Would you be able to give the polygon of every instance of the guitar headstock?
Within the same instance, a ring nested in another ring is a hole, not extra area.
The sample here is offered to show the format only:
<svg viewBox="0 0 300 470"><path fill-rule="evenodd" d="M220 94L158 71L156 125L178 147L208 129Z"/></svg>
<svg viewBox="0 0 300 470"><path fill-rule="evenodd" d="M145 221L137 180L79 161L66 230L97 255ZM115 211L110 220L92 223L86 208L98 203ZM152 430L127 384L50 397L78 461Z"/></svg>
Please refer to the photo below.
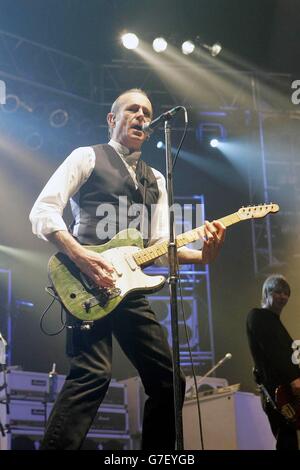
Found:
<svg viewBox="0 0 300 470"><path fill-rule="evenodd" d="M277 204L271 203L269 204L264 204L256 206L252 206L244 207L240 208L237 212L238 215L241 220L245 220L253 218L262 218L271 213L275 213L279 211L279 205Z"/></svg>

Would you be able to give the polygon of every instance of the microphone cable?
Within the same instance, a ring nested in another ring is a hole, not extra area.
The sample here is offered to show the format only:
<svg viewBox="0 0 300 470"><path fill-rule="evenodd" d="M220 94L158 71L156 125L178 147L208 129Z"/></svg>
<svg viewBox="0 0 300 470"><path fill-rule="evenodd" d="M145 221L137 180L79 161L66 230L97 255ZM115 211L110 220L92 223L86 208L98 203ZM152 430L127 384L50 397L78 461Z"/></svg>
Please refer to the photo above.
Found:
<svg viewBox="0 0 300 470"><path fill-rule="evenodd" d="M187 131L188 123L188 117L187 110L184 106L180 106L180 108L184 110L185 124L185 125L182 137L180 142L175 156L173 161L173 165L172 168L174 169L180 151L183 143L185 139Z"/></svg>

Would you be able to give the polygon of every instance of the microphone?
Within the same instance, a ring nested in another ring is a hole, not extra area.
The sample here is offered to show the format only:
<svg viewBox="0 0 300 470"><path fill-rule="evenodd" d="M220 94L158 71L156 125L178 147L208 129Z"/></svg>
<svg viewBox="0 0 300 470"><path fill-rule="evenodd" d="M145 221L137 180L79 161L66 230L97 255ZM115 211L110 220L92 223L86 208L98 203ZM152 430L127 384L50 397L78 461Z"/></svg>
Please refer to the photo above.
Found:
<svg viewBox="0 0 300 470"><path fill-rule="evenodd" d="M230 353L226 353L225 358L224 356L224 361L232 358L232 354Z"/></svg>
<svg viewBox="0 0 300 470"><path fill-rule="evenodd" d="M230 353L226 353L226 355L219 361L218 362L214 367L213 370L214 370L218 367L224 362L227 360L231 359L232 358L232 354Z"/></svg>
<svg viewBox="0 0 300 470"><path fill-rule="evenodd" d="M226 353L226 355L214 366L208 372L202 376L198 382L198 386L199 388L199 383L201 382L208 376L224 362L232 358L232 354L230 353Z"/></svg>
<svg viewBox="0 0 300 470"><path fill-rule="evenodd" d="M149 134L152 133L155 128L159 126L163 122L171 120L175 115L182 107L181 106L177 106L166 112L162 114L155 119L149 123L144 123L142 126L142 131Z"/></svg>
<svg viewBox="0 0 300 470"><path fill-rule="evenodd" d="M227 360L228 360L232 358L232 354L230 353L226 353L226 355L206 373L202 376L197 378L197 381L195 376L194 378L195 384L190 386L186 391L186 397L189 398L193 398L196 394L196 389L198 393L203 381L216 369L223 363Z"/></svg>

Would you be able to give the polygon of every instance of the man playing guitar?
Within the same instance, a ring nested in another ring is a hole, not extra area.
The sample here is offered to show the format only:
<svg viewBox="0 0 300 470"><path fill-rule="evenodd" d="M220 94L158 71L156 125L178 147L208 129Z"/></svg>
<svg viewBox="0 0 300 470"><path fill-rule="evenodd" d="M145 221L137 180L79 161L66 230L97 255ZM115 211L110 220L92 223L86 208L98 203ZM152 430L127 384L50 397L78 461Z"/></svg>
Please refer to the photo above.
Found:
<svg viewBox="0 0 300 470"><path fill-rule="evenodd" d="M280 450L287 450L298 449L297 426L299 430L299 418L297 421L297 403L300 399L300 372L299 365L292 362L293 351L292 347L293 341L286 329L280 320L280 316L289 299L291 291L289 285L283 276L276 274L268 277L263 284L262 293L262 308L255 308L250 311L247 318L247 332L250 349L255 365L255 379L262 393L263 407L268 417L272 431L277 441L276 448ZM287 399L286 391L290 394Z"/></svg>

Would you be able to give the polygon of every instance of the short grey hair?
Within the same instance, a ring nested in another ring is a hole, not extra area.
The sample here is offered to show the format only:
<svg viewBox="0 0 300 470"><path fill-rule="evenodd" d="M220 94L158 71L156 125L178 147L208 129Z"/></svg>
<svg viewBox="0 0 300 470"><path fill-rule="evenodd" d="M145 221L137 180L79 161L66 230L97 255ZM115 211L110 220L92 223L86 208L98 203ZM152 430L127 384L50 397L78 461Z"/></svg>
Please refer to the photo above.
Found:
<svg viewBox="0 0 300 470"><path fill-rule="evenodd" d="M120 102L122 97L127 94L132 93L138 93L143 95L149 99L150 102L150 99L146 92L143 90L139 88L131 88L121 93L116 99L112 105L111 110L112 113L116 113L118 111Z"/></svg>

